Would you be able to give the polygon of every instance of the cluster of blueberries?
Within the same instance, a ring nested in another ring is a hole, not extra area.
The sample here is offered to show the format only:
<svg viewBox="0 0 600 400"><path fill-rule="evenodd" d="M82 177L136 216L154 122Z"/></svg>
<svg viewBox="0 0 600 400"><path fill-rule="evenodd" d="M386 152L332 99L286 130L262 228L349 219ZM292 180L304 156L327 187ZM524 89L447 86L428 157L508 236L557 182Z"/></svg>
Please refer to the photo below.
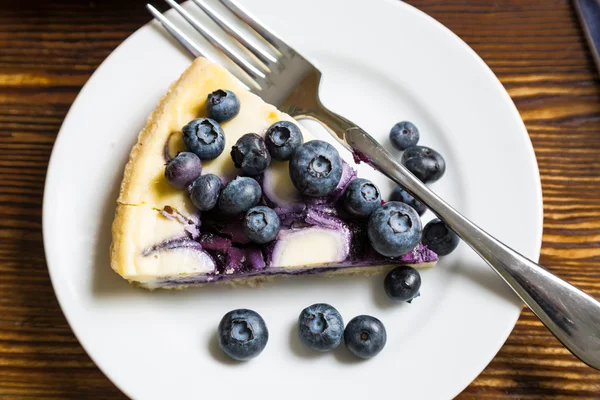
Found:
<svg viewBox="0 0 600 400"><path fill-rule="evenodd" d="M294 186L305 196L319 197L326 196L335 190L342 177L343 163L336 149L325 141L315 140L304 143L302 133L298 126L288 121L278 121L268 128L264 138L254 133L244 134L232 147L230 154L235 166L241 170L241 174L223 187L220 177L213 174L202 175L202 160L211 160L217 157L224 151L225 143L224 133L220 124L234 118L240 111L240 101L232 91L218 90L208 95L206 106L207 118L194 119L182 128L183 140L187 151L180 153L166 164L165 179L175 189L188 189L192 203L201 211L207 211L216 207L226 215L246 214L243 220L245 233L251 241L261 244L275 240L280 228L280 219L273 209L258 205L262 195L261 187L254 178L264 172L269 166L272 160L289 161L289 174ZM344 195L344 203L348 212L357 217L367 217L382 203L379 191L369 180L357 179L350 184ZM404 254L417 244L420 233L415 231L410 240L401 247L394 249L395 255ZM382 247L394 248L393 243L384 244L381 239ZM418 218L414 212L411 218Z"/></svg>
<svg viewBox="0 0 600 400"><path fill-rule="evenodd" d="M318 303L305 308L300 314L298 321L298 334L302 343L312 349L321 352L331 351L339 346L343 340L348 350L358 357L365 359L371 358L378 354L385 346L387 338L385 327L379 319L363 314L352 319L344 329L344 323L341 315L335 308L327 304ZM218 330L218 342L221 349L230 357L236 360L243 361L251 359L259 355L266 346L269 336L268 330L264 319L254 311L246 309L238 309L227 313L221 320Z"/></svg>
<svg viewBox="0 0 600 400"><path fill-rule="evenodd" d="M374 357L384 348L387 340L387 335L385 327L379 319L368 315L361 315L354 318L344 327L344 321L339 311L329 304L318 303L305 308L300 314L298 321L298 332L300 341L310 349L321 352L331 351L338 347L343 340L346 347L351 353L360 358L366 359ZM251 359L259 355L267 345L269 335L265 320L255 311L246 309L236 309L224 315L218 327L218 343L223 352L235 360L243 361ZM389 272L384 281L384 288L390 299L397 302L410 302L419 295L419 291L421 284L421 278L417 270L409 266L400 266Z"/></svg>
<svg viewBox="0 0 600 400"><path fill-rule="evenodd" d="M343 171L343 162L337 150L326 141L314 140L304 143L302 134L298 126L288 121L278 121L267 129L264 140L259 134L249 133L239 138L232 148L230 154L235 166L241 170L241 174L223 187L220 177L213 174L202 175L202 160L212 160L224 152L225 142L224 132L220 124L233 118L240 112L239 98L231 91L218 89L208 95L206 105L207 118L194 119L182 128L183 140L187 151L180 153L166 164L164 177L172 187L183 190L187 189L193 204L201 211L207 211L216 207L226 215L238 215L246 212L243 227L248 238L255 243L264 244L275 239L280 229L280 219L272 208L258 205L262 196L262 189L254 178L264 172L270 165L272 160L289 161L289 175L294 186L305 196L318 197L326 196L335 190L341 179ZM385 257L398 257L413 249L421 240L423 232L419 216L425 211L425 207L400 187L393 193L391 201L382 206L380 191L370 180L357 178L348 185L342 197L342 202L346 210L356 218L368 219L367 234L374 249ZM415 175L425 182L432 182L440 178L445 170L445 163L440 154L429 148L416 145L419 134L415 126L407 121L395 125L390 134L394 146L405 150L401 160ZM442 228L426 228L425 232L430 236L429 246L434 251L449 240L440 236ZM445 236L453 234L447 228Z"/></svg>
<svg viewBox="0 0 600 400"><path fill-rule="evenodd" d="M272 158L278 160L289 160L290 156L303 144L302 134L297 126L286 121L277 122L268 129L265 140L257 134L251 133L242 136L231 149L231 156L236 167L241 169L244 176L238 176L224 186L219 176L212 174L202 175L202 160L211 160L219 156L225 148L225 139L223 130L220 124L233 118L239 113L240 107L239 99L233 92L226 90L216 90L208 95L206 106L207 118L194 119L182 128L183 140L187 151L181 152L167 163L165 170L165 178L170 185L177 189L188 190L192 202L200 211L208 211L216 207L226 215L236 215L246 213L244 220L244 232L251 241L261 244L274 240L280 230L280 219L270 207L258 206L262 195L261 187L253 177L262 174L270 164Z"/></svg>

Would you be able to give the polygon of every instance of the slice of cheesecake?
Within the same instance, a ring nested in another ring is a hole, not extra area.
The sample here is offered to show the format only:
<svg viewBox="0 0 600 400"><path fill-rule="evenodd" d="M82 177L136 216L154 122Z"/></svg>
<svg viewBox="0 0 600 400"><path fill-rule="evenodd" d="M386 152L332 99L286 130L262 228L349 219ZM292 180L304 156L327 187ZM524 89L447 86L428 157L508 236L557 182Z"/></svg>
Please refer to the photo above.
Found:
<svg viewBox="0 0 600 400"><path fill-rule="evenodd" d="M266 171L256 178L262 189L262 204L274 209L281 220L281 230L274 241L261 245L250 243L242 229L242 216L225 216L216 209L201 213L192 205L187 192L171 188L165 178L165 164L184 149L181 128L193 119L205 116L205 105L208 94L220 89L235 92L242 106L237 117L221 124L225 138L225 150L215 159L203 162L202 174L211 173L220 176L224 183L233 179L239 174L229 153L232 145L243 135L251 132L263 135L268 127L279 120L297 122L243 88L225 68L198 57L171 87L150 116L131 153L124 174L112 229L111 267L124 278L147 288L175 288L214 282L253 282L277 275L298 275L320 273L374 273L398 264L428 267L436 263L437 255L420 244L403 256L392 259L381 256L370 246L366 231L366 223L343 217L335 203L356 173L350 165L344 162L342 176L336 189L325 198L303 198L292 183L288 171L288 162L274 160ZM314 137L300 126L305 143Z"/></svg>

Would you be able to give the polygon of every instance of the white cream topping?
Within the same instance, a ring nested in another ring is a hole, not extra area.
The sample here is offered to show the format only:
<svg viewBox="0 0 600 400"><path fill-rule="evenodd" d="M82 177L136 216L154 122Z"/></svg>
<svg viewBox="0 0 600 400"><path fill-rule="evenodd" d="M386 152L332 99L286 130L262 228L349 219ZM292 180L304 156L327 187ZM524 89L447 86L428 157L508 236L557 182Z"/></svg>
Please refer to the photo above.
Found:
<svg viewBox="0 0 600 400"><path fill-rule="evenodd" d="M215 271L216 265L210 256L202 250L186 248L176 248L174 249L166 249L154 252L146 256L141 256L138 265L143 266L144 274L156 276L173 277L185 275L205 274Z"/></svg>
<svg viewBox="0 0 600 400"><path fill-rule="evenodd" d="M290 180L288 162L283 162L274 160L269 168L265 172L263 176L264 182L263 187L264 195L279 206L283 206L300 202L301 200L300 194L295 188Z"/></svg>
<svg viewBox="0 0 600 400"><path fill-rule="evenodd" d="M313 266L320 266L345 260L349 252L349 247L346 236L344 232L315 226L303 229L282 231L279 236L272 255L272 259L270 267L275 268L298 269Z"/></svg>

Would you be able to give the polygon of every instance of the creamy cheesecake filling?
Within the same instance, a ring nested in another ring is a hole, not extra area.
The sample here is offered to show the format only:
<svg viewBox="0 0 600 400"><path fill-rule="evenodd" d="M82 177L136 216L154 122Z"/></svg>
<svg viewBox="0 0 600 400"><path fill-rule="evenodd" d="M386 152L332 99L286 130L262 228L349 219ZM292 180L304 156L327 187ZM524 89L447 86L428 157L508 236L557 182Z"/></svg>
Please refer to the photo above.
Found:
<svg viewBox="0 0 600 400"><path fill-rule="evenodd" d="M232 145L245 133L263 134L273 122L285 120L298 124L305 142L315 139L310 133L293 119L241 87L236 79L220 66L198 58L171 89L151 116L130 156L118 201L117 214L113 225L112 266L124 278L150 288L168 287L282 274L293 275L404 263L431 266L437 261L437 255L420 245L412 252L396 260L386 259L375 252L369 244L364 223L355 223L336 207L336 202L348 183L357 176L355 170L345 163L341 182L333 193L325 198L302 198L291 182L287 162L273 161L263 176L256 177L263 190L262 204L273 208L281 219L282 229L277 239L270 244L259 246L249 242L242 229L242 217L225 217L217 210L201 213L194 207L186 193L170 187L164 178L165 163L184 149L181 128L193 119L205 116L204 105L208 94L218 89L232 90L238 96L241 106L239 115L222 125L225 135L225 151L216 159L203 162L203 174L214 173L227 182L239 174L229 154Z"/></svg>
<svg viewBox="0 0 600 400"><path fill-rule="evenodd" d="M300 194L294 187L289 177L288 162L279 161L273 160L270 166L263 175L262 180L263 193L268 200L272 202L275 207L289 207L294 204L301 203L302 201Z"/></svg>

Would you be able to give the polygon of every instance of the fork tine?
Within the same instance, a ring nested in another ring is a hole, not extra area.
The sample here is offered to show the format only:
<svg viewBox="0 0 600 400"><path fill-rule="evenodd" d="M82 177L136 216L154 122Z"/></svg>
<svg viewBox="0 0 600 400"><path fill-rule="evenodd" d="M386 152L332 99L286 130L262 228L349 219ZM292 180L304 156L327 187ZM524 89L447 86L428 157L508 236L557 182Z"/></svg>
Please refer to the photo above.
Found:
<svg viewBox="0 0 600 400"><path fill-rule="evenodd" d="M203 0L192 0L199 7L217 24L225 31L234 38L260 60L263 64L267 65L270 63L277 63L277 58L257 44L249 35L244 33L225 19L209 5Z"/></svg>
<svg viewBox="0 0 600 400"><path fill-rule="evenodd" d="M268 29L260 24L235 2L231 0L219 0L224 5L234 14L248 25L266 41L282 54L292 55L297 53Z"/></svg>
<svg viewBox="0 0 600 400"><path fill-rule="evenodd" d="M173 0L164 0L173 8L189 23L212 44L219 49L232 61L247 74L260 86L259 82L266 80L266 75L243 57L237 54L225 43L204 26L188 12L186 10Z"/></svg>
<svg viewBox="0 0 600 400"><path fill-rule="evenodd" d="M149 11L162 25L180 44L184 46L187 51L194 57L198 57L202 56L207 58L214 62L211 58L205 55L201 48L158 11L157 9L150 4L146 4L146 6Z"/></svg>
<svg viewBox="0 0 600 400"><path fill-rule="evenodd" d="M191 39L186 35L171 22L155 8L150 4L146 4L147 8L150 12L163 26L181 45L185 47L188 52L194 57L202 56L213 62L217 62L207 54ZM249 79L246 77L240 77L238 71L230 71L238 80L243 87L247 90L252 90L244 81ZM251 83L258 87L256 82L252 81Z"/></svg>

